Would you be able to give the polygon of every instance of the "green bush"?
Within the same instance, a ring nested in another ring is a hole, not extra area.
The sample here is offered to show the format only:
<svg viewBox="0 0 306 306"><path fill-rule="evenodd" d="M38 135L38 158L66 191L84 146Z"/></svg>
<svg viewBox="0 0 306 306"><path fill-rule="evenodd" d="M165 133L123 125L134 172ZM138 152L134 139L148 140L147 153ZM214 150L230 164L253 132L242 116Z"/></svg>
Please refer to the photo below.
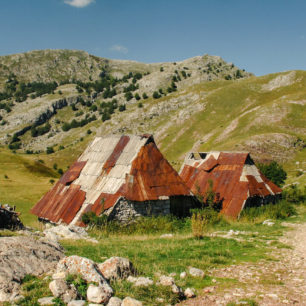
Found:
<svg viewBox="0 0 306 306"><path fill-rule="evenodd" d="M293 184L283 190L283 194L282 195L285 200L290 203L296 203L294 204L305 203L306 201L306 186L300 188L295 184Z"/></svg>
<svg viewBox="0 0 306 306"><path fill-rule="evenodd" d="M223 218L218 212L210 207L204 207L206 208L199 209L195 209L191 210L192 215L191 220L191 224L192 232L194 237L199 239L203 238L204 234L208 231L209 226L219 223Z"/></svg>
<svg viewBox="0 0 306 306"><path fill-rule="evenodd" d="M273 203L265 205L258 207L252 207L244 209L241 214L240 219L247 221L255 222L258 221L260 222L265 219L272 219L276 220L281 219L285 219L297 213L295 208L292 203L287 202L285 199L274 204Z"/></svg>
<svg viewBox="0 0 306 306"><path fill-rule="evenodd" d="M54 153L54 148L52 147L47 147L46 152L47 154L51 154Z"/></svg>
<svg viewBox="0 0 306 306"><path fill-rule="evenodd" d="M270 162L272 163L266 164L262 164L260 163L257 165L259 169L264 175L265 176L275 184L280 187L284 184L287 177L287 174L281 165L280 165L275 161Z"/></svg>
<svg viewBox="0 0 306 306"><path fill-rule="evenodd" d="M119 107L119 111L122 112L126 110L126 105L125 104L121 104Z"/></svg>

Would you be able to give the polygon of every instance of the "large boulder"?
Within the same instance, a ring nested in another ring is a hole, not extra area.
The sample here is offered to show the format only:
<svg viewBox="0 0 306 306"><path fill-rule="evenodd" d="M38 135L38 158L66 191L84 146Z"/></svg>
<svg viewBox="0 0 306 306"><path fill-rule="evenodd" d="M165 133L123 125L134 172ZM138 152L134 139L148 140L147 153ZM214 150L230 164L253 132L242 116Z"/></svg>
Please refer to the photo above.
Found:
<svg viewBox="0 0 306 306"><path fill-rule="evenodd" d="M91 242L95 243L99 242L95 239L90 237L84 228L73 225L66 225L60 224L62 225L54 226L50 226L46 229L44 231L45 237L51 240L66 239L77 240L84 239Z"/></svg>
<svg viewBox="0 0 306 306"><path fill-rule="evenodd" d="M103 274L102 275L108 280L113 279L124 279L130 276L135 274L135 270L132 263L127 258L117 257L111 257L102 263L98 264L99 271Z"/></svg>
<svg viewBox="0 0 306 306"><path fill-rule="evenodd" d="M99 303L107 303L113 293L112 289L97 267L96 263L91 260L90 259L74 255L66 257L60 260L57 266L57 273L62 273L62 272L70 274L77 274L81 276L85 280L89 283L95 283L99 286L90 285L87 292L87 296L90 302ZM103 302L96 302L101 299Z"/></svg>
<svg viewBox="0 0 306 306"><path fill-rule="evenodd" d="M60 259L64 256L62 247L57 243L46 240L36 240L30 237L20 236L13 237L4 237L0 238L0 302L7 301L12 301L18 298L20 286L20 284L25 275L29 274L38 276L50 271L54 270Z"/></svg>

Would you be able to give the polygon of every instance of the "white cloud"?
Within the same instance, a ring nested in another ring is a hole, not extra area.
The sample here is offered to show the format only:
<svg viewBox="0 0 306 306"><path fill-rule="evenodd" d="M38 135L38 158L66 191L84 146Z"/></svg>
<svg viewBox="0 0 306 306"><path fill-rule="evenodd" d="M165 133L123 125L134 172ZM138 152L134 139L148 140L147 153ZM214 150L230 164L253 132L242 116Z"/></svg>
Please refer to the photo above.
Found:
<svg viewBox="0 0 306 306"><path fill-rule="evenodd" d="M80 8L88 6L90 4L95 2L95 0L65 0L64 2L69 5Z"/></svg>
<svg viewBox="0 0 306 306"><path fill-rule="evenodd" d="M112 51L114 51L126 54L127 52L128 54L128 49L125 47L121 45L114 45L109 49Z"/></svg>

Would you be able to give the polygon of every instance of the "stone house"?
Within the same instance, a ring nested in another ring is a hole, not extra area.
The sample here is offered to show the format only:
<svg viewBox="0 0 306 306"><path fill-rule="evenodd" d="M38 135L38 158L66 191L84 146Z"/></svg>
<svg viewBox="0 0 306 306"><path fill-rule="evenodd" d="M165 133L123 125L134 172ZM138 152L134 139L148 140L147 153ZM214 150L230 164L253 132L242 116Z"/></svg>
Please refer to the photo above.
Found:
<svg viewBox="0 0 306 306"><path fill-rule="evenodd" d="M46 195L32 208L31 212L36 215L42 220L59 223L82 225L81 216L86 212L92 211L99 215L103 213L108 215L109 219L116 219L122 221L127 221L138 216L159 215L173 214L179 216L184 216L189 213L189 209L197 204L192 194L181 178L157 148L152 135L133 136L129 135L121 136L112 135L108 137L96 137L88 146L84 152Z"/></svg>
<svg viewBox="0 0 306 306"><path fill-rule="evenodd" d="M282 190L277 186L266 178L258 169L251 158L249 153L243 152L218 152L214 151L210 152L190 153L186 158L179 173L181 177L194 194L204 197L209 188L210 181L212 182L213 190L219 198L222 203L222 213L230 217L237 218L245 207L258 206L271 202L275 202L281 194Z"/></svg>

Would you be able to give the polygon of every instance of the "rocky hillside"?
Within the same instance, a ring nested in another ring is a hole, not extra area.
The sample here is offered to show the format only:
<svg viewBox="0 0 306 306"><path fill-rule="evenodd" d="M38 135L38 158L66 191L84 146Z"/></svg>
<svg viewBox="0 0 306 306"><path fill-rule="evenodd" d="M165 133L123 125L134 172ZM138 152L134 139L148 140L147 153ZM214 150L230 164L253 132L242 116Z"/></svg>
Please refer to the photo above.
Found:
<svg viewBox="0 0 306 306"><path fill-rule="evenodd" d="M175 167L179 168L186 153L190 150L246 150L251 152L255 160L265 161L275 159L288 165L288 170L303 173L305 166L303 162L305 155L305 101L306 71L293 71L268 75L261 77L255 77L218 57L206 55L192 58L181 62L146 64L129 61L110 60L96 57L81 51L57 50L45 50L0 57L0 76L2 91L0 95L0 144L18 153L41 154L49 153L53 160L70 164L84 148L89 140L96 134L123 133L153 133L162 151Z"/></svg>

